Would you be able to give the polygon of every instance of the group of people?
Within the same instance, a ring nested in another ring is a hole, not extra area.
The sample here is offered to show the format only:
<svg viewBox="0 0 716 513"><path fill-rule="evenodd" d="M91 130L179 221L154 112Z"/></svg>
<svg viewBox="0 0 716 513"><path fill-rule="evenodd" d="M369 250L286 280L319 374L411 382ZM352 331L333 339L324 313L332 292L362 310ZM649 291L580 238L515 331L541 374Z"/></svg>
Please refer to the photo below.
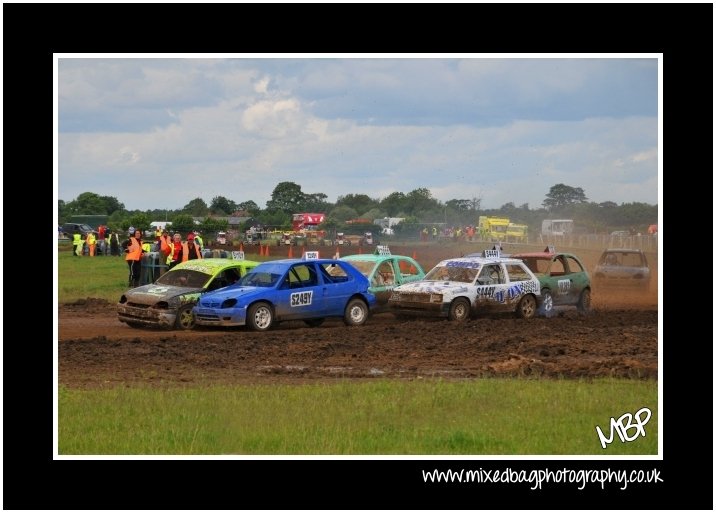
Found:
<svg viewBox="0 0 716 513"><path fill-rule="evenodd" d="M112 233L109 227L100 224L96 233L90 232L84 235L76 230L73 235L73 255L80 256L86 254L91 257L98 255L109 255L120 256L120 241L117 233Z"/></svg>
<svg viewBox="0 0 716 513"><path fill-rule="evenodd" d="M190 232L187 236L187 240L183 241L180 233L171 234L166 230L155 232L155 243L142 242L142 231L131 226L129 230L130 238L122 244L129 270L129 287L136 287L140 285L141 262L142 254L154 251L158 253L161 261L170 269L182 262L194 259L202 259L202 249L203 241L196 232Z"/></svg>

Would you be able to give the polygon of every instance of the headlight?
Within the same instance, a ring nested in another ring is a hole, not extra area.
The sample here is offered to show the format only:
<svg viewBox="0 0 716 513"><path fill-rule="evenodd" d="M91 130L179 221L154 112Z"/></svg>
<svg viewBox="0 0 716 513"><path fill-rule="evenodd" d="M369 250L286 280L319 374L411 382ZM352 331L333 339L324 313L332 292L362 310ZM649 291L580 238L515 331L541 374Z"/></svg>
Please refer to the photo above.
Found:
<svg viewBox="0 0 716 513"><path fill-rule="evenodd" d="M233 298L226 300L222 302L221 307L221 309L231 308L235 306L237 303L237 299Z"/></svg>

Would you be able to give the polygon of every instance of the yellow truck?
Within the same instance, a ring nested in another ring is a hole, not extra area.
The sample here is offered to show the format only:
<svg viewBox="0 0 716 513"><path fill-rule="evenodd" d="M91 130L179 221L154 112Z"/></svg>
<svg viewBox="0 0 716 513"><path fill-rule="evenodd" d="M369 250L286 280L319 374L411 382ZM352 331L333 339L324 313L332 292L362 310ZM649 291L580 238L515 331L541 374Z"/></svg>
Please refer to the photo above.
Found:
<svg viewBox="0 0 716 513"><path fill-rule="evenodd" d="M484 216L480 216L478 220L478 233L483 240L494 241L505 241L507 238L507 233L510 222L509 218L503 218Z"/></svg>
<svg viewBox="0 0 716 513"><path fill-rule="evenodd" d="M509 242L517 242L524 243L528 242L528 225L512 223L509 223L507 227L506 236L506 240Z"/></svg>

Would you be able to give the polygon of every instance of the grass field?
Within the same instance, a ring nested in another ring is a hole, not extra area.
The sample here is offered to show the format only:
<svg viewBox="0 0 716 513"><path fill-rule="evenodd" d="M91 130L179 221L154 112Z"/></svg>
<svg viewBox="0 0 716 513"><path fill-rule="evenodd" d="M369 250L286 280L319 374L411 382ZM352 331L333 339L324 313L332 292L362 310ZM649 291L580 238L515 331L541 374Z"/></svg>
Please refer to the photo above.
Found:
<svg viewBox="0 0 716 513"><path fill-rule="evenodd" d="M652 381L598 380L593 382L569 381L484 379L464 382L421 381L380 381L306 385L270 385L188 388L115 388L103 390L59 389L59 453L63 455L195 455L598 455L657 454L657 383ZM653 415L645 427L646 435L626 444L615 435L614 442L602 450L596 430L598 425L608 437L610 417L621 417L627 404L632 413L647 406Z"/></svg>

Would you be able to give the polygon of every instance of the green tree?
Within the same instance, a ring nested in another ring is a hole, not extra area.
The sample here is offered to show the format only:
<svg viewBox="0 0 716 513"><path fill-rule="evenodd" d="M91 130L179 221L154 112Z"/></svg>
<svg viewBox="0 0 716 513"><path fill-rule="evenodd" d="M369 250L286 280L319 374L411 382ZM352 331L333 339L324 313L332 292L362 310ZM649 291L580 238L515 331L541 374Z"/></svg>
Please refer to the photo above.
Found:
<svg viewBox="0 0 716 513"><path fill-rule="evenodd" d="M334 208L328 215L332 220L339 224L344 223L348 220L357 218L357 211L350 207L345 205L341 205Z"/></svg>
<svg viewBox="0 0 716 513"><path fill-rule="evenodd" d="M197 197L191 201L180 210L184 214L195 217L206 217L209 213L209 208L203 199Z"/></svg>
<svg viewBox="0 0 716 513"><path fill-rule="evenodd" d="M301 186L293 182L280 182L274 189L272 193L271 198L266 204L268 210L273 211L281 210L285 213L290 214L301 212L305 203L306 196L301 190Z"/></svg>
<svg viewBox="0 0 716 513"><path fill-rule="evenodd" d="M314 193L305 195L303 207L300 211L309 212L326 212L334 206L332 204L326 201L327 195L323 193Z"/></svg>
<svg viewBox="0 0 716 513"><path fill-rule="evenodd" d="M253 216L257 215L261 210L257 204L254 201L250 200L237 204L237 210L250 212L249 213Z"/></svg>
<svg viewBox="0 0 716 513"><path fill-rule="evenodd" d="M235 212L238 208L237 204L233 201L226 198L222 196L217 196L212 199L211 204L209 208L210 212L216 215L223 215L228 216Z"/></svg>
<svg viewBox="0 0 716 513"><path fill-rule="evenodd" d="M219 219L207 217L203 221L200 226L200 229L202 232L214 234L219 231L226 231L228 227L228 221L225 219Z"/></svg>
<svg viewBox="0 0 716 513"><path fill-rule="evenodd" d="M125 207L123 203L119 202L117 198L110 196L100 196L100 200L104 202L105 214L110 215L117 211L125 211Z"/></svg>
<svg viewBox="0 0 716 513"><path fill-rule="evenodd" d="M420 188L410 191L406 196L407 209L409 213L414 216L421 216L432 210L439 210L439 202L433 198L429 189L425 188Z"/></svg>
<svg viewBox="0 0 716 513"><path fill-rule="evenodd" d="M141 213L136 213L127 219L129 224L127 227L132 226L136 229L143 231L149 230L150 226L151 220L147 214L139 212Z"/></svg>
<svg viewBox="0 0 716 513"><path fill-rule="evenodd" d="M407 201L405 194L401 192L393 192L381 200L380 204L380 208L386 212L388 217L404 217L400 215L406 211Z"/></svg>
<svg viewBox="0 0 716 513"><path fill-rule="evenodd" d="M335 206L346 206L355 210L360 215L370 210L378 207L380 203L378 200L370 198L370 197L364 194L348 194L344 196L339 196Z"/></svg>
<svg viewBox="0 0 716 513"><path fill-rule="evenodd" d="M180 214L176 215L172 221L171 229L178 232L186 232L193 231L196 226L192 216L187 214Z"/></svg>
<svg viewBox="0 0 716 513"><path fill-rule="evenodd" d="M576 188L559 183L551 187L542 205L547 208L550 212L559 211L568 206L576 204L583 203L587 201L583 188Z"/></svg>

